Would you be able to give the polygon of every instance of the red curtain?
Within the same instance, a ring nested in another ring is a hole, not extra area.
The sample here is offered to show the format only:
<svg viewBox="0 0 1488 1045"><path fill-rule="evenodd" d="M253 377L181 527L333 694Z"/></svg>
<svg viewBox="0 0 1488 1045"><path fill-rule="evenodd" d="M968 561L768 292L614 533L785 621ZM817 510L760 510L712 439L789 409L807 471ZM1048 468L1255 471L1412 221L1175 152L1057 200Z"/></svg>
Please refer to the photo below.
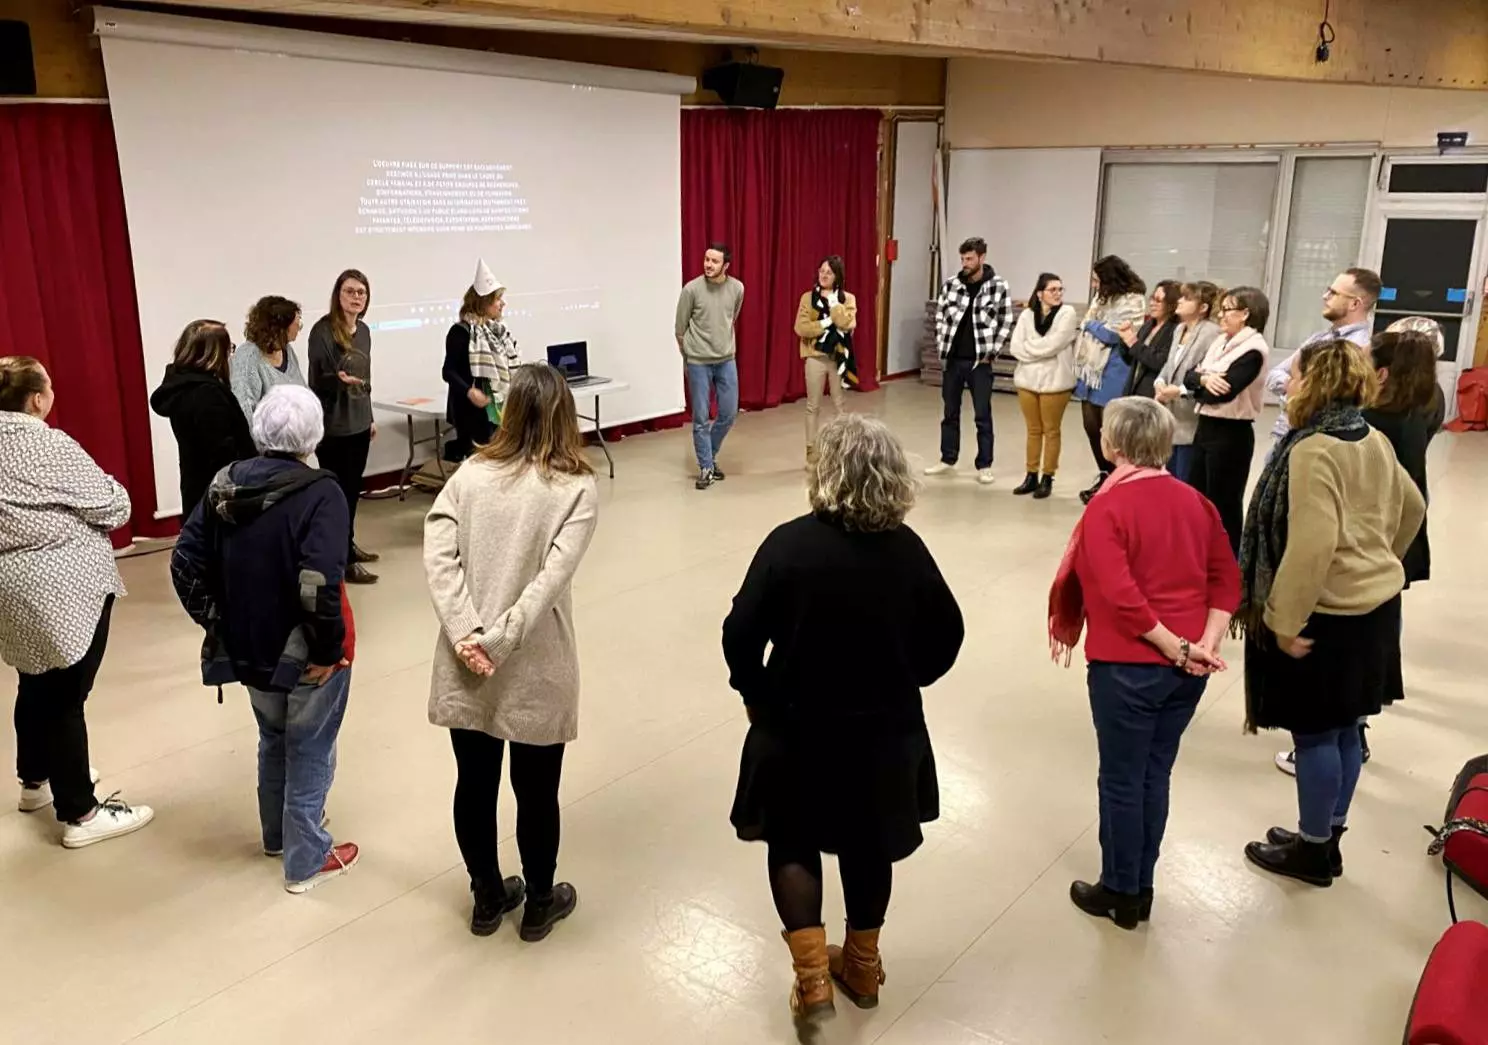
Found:
<svg viewBox="0 0 1488 1045"><path fill-rule="evenodd" d="M822 257L840 253L846 265L845 288L857 298L859 322L853 340L862 390L877 388L876 316L878 243L877 239L880 113L874 110L811 110L743 111L692 109L681 114L683 272L686 279L699 274L708 242L725 241L733 251L731 273L746 285L745 303L737 330L741 406L751 409L775 406L804 395L804 374L793 326L801 295L812 287Z"/></svg>
<svg viewBox="0 0 1488 1045"><path fill-rule="evenodd" d="M114 535L116 544L171 533L174 526L154 520L155 496L146 387L138 313L117 154L109 109L100 105L26 104L0 106L0 353L39 357L52 376L57 400L50 422L73 436L101 466L129 490L134 508L132 522Z"/></svg>

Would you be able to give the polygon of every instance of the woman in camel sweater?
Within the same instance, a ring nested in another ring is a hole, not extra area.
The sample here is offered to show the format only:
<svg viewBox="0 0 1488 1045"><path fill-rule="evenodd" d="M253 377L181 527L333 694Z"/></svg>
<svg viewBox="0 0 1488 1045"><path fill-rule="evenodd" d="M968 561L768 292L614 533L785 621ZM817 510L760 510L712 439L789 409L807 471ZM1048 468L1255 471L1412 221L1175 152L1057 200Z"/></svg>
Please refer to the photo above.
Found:
<svg viewBox="0 0 1488 1045"><path fill-rule="evenodd" d="M561 373L544 363L514 370L496 436L458 469L441 492L425 522L424 557L430 592L442 631L435 653L428 716L432 724L450 730L458 771L454 803L455 832L476 896L471 931L482 936L496 932L505 914L526 902L520 936L531 943L542 939L576 908L577 896L571 884L554 882L559 840L559 785L565 744L577 738L579 675L570 584L591 540L596 523L597 491L591 468L584 459L573 398ZM511 779L519 814L518 846L527 880L501 877L497 857L497 800L505 744L511 746Z"/></svg>
<svg viewBox="0 0 1488 1045"><path fill-rule="evenodd" d="M858 383L854 357L852 333L857 324L856 298L844 289L844 262L839 255L831 255L819 264L817 284L801 298L794 329L800 341L800 353L804 362L807 398L806 419L807 467L815 462L820 408L824 384L831 397L835 411L841 415L845 404L845 385Z"/></svg>
<svg viewBox="0 0 1488 1045"><path fill-rule="evenodd" d="M1362 763L1359 721L1400 695L1400 594L1406 579L1401 561L1424 519L1425 501L1384 435L1370 428L1362 412L1375 398L1379 382L1367 358L1347 341L1332 340L1303 348L1288 394L1287 412L1292 428L1266 466L1253 495L1241 542L1242 604L1237 615L1246 636L1245 671L1248 728L1287 728L1295 741L1299 830L1272 828L1265 841L1248 844L1246 857L1267 871L1325 887L1343 870L1339 846Z"/></svg>

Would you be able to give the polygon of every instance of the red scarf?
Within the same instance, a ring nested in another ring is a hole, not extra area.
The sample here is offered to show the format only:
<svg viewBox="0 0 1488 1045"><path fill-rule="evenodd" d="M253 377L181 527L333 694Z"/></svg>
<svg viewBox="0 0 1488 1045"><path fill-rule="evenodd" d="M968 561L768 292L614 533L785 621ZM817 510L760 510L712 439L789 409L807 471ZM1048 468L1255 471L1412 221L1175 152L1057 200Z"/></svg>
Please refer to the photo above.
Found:
<svg viewBox="0 0 1488 1045"><path fill-rule="evenodd" d="M1052 659L1068 667L1083 630L1086 619L1085 601L1075 564L1082 537L1085 517L1083 513L1074 528L1050 590L1048 628ZM1168 474L1165 469L1139 467L1128 463L1117 467L1102 485L1095 496L1100 497L1126 482L1152 478Z"/></svg>

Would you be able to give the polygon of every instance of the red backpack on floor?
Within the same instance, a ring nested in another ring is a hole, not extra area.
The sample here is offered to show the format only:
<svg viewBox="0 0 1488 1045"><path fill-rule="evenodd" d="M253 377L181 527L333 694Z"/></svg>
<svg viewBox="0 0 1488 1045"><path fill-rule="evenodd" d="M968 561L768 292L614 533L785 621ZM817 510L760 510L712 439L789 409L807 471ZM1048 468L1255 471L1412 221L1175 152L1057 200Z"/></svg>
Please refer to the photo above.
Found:
<svg viewBox="0 0 1488 1045"><path fill-rule="evenodd" d="M1428 829L1435 837L1428 849L1428 855L1441 855L1446 869L1448 901L1453 921L1457 921L1452 892L1452 881L1454 876L1488 899L1488 754L1468 761L1457 776L1448 800L1442 828L1438 830Z"/></svg>
<svg viewBox="0 0 1488 1045"><path fill-rule="evenodd" d="M1457 391L1458 415L1454 420L1445 426L1449 431L1460 432L1488 430L1488 367L1480 367L1467 370L1461 374Z"/></svg>

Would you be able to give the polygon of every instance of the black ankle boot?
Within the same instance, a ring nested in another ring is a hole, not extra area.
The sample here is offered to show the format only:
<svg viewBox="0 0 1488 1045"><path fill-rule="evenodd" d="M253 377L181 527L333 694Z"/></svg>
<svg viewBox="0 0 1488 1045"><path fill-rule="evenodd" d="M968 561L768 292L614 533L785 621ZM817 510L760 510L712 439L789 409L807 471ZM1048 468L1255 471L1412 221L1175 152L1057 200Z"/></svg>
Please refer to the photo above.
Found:
<svg viewBox="0 0 1488 1045"><path fill-rule="evenodd" d="M1370 761L1371 753L1367 738L1367 732L1370 727L1366 724L1359 724L1359 734L1361 746L1361 759L1362 763L1366 764Z"/></svg>
<svg viewBox="0 0 1488 1045"><path fill-rule="evenodd" d="M1039 483L1039 476L1037 472L1027 472L1024 481L1012 491L1014 495L1022 496L1033 493L1037 490Z"/></svg>
<svg viewBox="0 0 1488 1045"><path fill-rule="evenodd" d="M528 897L519 934L524 942L538 942L546 938L557 924L571 915L577 907L577 892L570 883L558 883L546 897Z"/></svg>
<svg viewBox="0 0 1488 1045"><path fill-rule="evenodd" d="M1145 922L1150 921L1152 915L1155 893L1154 889L1149 887L1140 890L1139 895L1140 900L1139 917L1140 921Z"/></svg>
<svg viewBox="0 0 1488 1045"><path fill-rule="evenodd" d="M500 928L504 915L514 910L522 904L525 893L525 885L520 877L510 877L499 883L483 881L473 881L471 887L474 898L474 907L471 920L471 932L478 936L490 936Z"/></svg>
<svg viewBox="0 0 1488 1045"><path fill-rule="evenodd" d="M1265 870L1319 887L1331 887L1334 876L1330 866L1330 849L1333 843L1313 843L1295 835L1284 844L1252 842L1245 847L1245 856L1253 863Z"/></svg>
<svg viewBox="0 0 1488 1045"><path fill-rule="evenodd" d="M1343 862L1341 854L1340 841L1347 828L1335 826L1332 830L1332 838L1327 844L1330 872L1336 878L1343 876ZM1267 843L1276 846L1288 845L1301 840L1297 833L1280 827L1272 827L1267 834Z"/></svg>
<svg viewBox="0 0 1488 1045"><path fill-rule="evenodd" d="M1074 905L1086 913L1096 917L1109 918L1122 929L1135 930L1141 921L1142 897L1138 894L1124 894L1112 892L1100 884L1093 885L1079 881L1071 884L1070 897Z"/></svg>
<svg viewBox="0 0 1488 1045"><path fill-rule="evenodd" d="M1088 488L1080 492L1079 498L1083 504L1088 504L1099 491L1108 477L1108 473L1103 471L1098 476L1094 483Z"/></svg>
<svg viewBox="0 0 1488 1045"><path fill-rule="evenodd" d="M1043 475L1040 481L1038 488L1033 494L1033 499L1046 499L1051 496L1054 480L1053 475Z"/></svg>

